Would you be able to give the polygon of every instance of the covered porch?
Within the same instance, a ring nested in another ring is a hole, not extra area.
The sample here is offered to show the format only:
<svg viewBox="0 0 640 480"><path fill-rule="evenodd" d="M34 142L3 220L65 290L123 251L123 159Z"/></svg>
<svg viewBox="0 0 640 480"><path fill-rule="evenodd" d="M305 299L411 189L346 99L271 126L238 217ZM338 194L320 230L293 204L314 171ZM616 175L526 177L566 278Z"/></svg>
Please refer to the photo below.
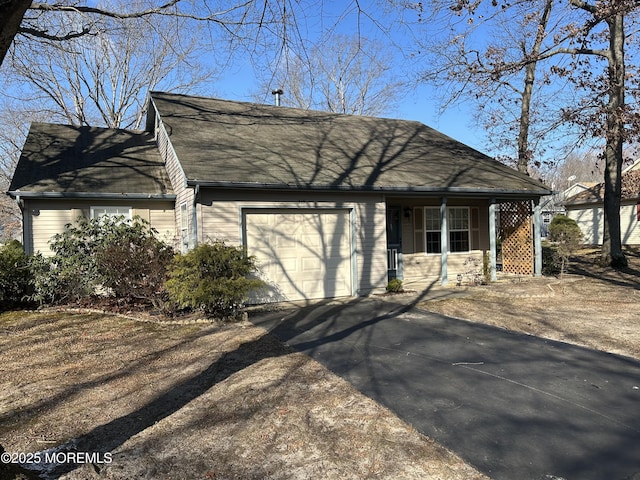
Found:
<svg viewBox="0 0 640 480"><path fill-rule="evenodd" d="M539 198L503 197L490 198L453 196L386 198L388 279L397 278L403 281L405 287L415 284L445 285L484 281L496 281L498 272L515 274L540 276L542 272L541 226L542 222Z"/></svg>

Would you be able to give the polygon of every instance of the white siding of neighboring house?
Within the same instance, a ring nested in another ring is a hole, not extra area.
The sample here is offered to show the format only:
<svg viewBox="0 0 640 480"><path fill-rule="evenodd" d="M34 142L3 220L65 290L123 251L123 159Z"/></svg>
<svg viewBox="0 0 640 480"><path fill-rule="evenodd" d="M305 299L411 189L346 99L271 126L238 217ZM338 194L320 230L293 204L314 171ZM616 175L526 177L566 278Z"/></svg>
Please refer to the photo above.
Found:
<svg viewBox="0 0 640 480"><path fill-rule="evenodd" d="M567 216L575 220L583 233L583 244L601 244L603 237L603 211L602 204L593 204L595 205L567 206ZM637 219L637 204L635 203L622 203L620 211L621 235L622 243L626 245L635 245L640 244L640 223Z"/></svg>
<svg viewBox="0 0 640 480"><path fill-rule="evenodd" d="M353 246L356 263L356 293L360 295L384 291L387 283L386 222L386 208L383 198L379 195L352 195L300 193L276 193L202 190L198 218L202 231L202 242L222 240L239 246L243 243L242 218L242 209L275 208L287 208L322 209L331 208L350 209L353 213Z"/></svg>

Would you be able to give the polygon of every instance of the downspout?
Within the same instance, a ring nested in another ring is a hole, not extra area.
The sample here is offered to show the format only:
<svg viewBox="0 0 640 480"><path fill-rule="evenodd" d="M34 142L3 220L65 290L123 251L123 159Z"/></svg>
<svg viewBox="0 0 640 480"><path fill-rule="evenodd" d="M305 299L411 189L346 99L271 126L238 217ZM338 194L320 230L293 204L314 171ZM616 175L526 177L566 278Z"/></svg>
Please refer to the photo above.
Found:
<svg viewBox="0 0 640 480"><path fill-rule="evenodd" d="M25 213L25 206L24 201L20 194L15 194L15 200L19 208L21 213L22 239L22 245L24 252L28 254L32 254L33 250L30 244L26 243L29 238L30 234L27 230L27 225L25 221L26 220ZM10 195L8 191L6 195Z"/></svg>
<svg viewBox="0 0 640 480"><path fill-rule="evenodd" d="M200 185L196 184L194 188L194 193L192 213L192 225L193 245L194 249L198 244L198 231L197 214L197 210L198 198L200 189Z"/></svg>
<svg viewBox="0 0 640 480"><path fill-rule="evenodd" d="M447 197L442 197L441 200L440 212L441 234L441 285L445 287L448 283L448 236L447 213Z"/></svg>
<svg viewBox="0 0 640 480"><path fill-rule="evenodd" d="M489 204L489 238L490 244L489 261L491 280L493 282L497 281L497 248L496 215L496 198L491 198Z"/></svg>
<svg viewBox="0 0 640 480"><path fill-rule="evenodd" d="M542 220L540 198L534 200L533 224L534 258L534 276L537 277L542 276L543 263L542 258L542 235L541 230Z"/></svg>

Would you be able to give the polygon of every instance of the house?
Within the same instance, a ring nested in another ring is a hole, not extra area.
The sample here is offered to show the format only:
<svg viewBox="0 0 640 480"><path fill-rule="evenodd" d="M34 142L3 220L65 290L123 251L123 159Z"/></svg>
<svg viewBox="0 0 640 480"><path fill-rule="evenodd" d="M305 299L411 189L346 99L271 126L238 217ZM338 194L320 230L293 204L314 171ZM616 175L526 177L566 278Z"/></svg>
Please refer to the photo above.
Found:
<svg viewBox="0 0 640 480"><path fill-rule="evenodd" d="M564 201L567 216L575 220L583 233L583 244L601 244L603 239L604 211L604 183L600 183L577 194ZM621 240L624 245L640 245L640 159L622 171L622 189L620 213Z"/></svg>
<svg viewBox="0 0 640 480"><path fill-rule="evenodd" d="M552 195L545 197L541 200L542 218L542 225L541 234L544 239L548 234L548 226L556 215L560 214L564 215L566 214L565 203L566 200L582 192L594 187L597 183L587 182L576 182L563 191L555 192Z"/></svg>
<svg viewBox="0 0 640 480"><path fill-rule="evenodd" d="M89 217L107 214L140 215L184 250L204 241L221 240L244 246L256 257L270 288L261 301L364 295L385 290L388 279L397 276L409 283L417 281L447 282L465 271L469 256L488 257L495 274L498 205L525 205L528 243L523 246L529 274L541 272L539 237L540 217L537 205L531 222L531 206L550 191L540 183L418 122L337 114L158 92L150 93L146 129L139 132L33 123L8 193L21 205L24 221L24 243L27 251L47 251L48 239L79 215Z"/></svg>

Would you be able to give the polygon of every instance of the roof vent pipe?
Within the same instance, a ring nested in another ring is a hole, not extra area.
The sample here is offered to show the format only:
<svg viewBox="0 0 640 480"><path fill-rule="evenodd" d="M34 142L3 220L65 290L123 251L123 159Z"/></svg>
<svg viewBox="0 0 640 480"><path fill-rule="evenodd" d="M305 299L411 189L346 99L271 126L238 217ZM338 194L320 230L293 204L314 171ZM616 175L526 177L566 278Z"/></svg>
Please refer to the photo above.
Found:
<svg viewBox="0 0 640 480"><path fill-rule="evenodd" d="M279 88L281 89L274 90L273 89L271 93L275 96L275 104L276 106L280 106L280 96L284 93L283 90L284 89Z"/></svg>

